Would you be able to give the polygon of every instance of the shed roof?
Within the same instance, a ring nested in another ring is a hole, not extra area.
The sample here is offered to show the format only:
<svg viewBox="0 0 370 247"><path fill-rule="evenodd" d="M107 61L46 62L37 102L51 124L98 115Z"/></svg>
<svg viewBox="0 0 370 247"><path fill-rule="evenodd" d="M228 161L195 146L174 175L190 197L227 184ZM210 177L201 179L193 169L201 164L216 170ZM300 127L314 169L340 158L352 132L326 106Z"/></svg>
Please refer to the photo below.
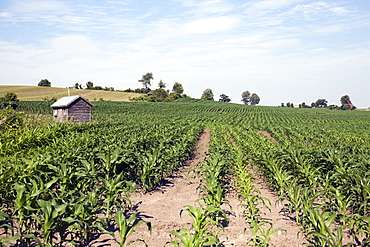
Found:
<svg viewBox="0 0 370 247"><path fill-rule="evenodd" d="M91 103L86 99L80 95L76 95L74 96L70 96L64 97L60 99L50 106L50 107L54 108L59 107L67 107L78 99L80 98L90 105L92 108L93 104Z"/></svg>

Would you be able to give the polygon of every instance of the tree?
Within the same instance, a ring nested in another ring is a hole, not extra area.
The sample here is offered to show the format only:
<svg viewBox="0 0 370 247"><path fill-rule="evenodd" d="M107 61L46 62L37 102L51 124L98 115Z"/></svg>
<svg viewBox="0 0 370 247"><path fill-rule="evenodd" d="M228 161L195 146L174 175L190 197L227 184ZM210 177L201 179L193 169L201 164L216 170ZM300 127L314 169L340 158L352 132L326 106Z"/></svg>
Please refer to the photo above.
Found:
<svg viewBox="0 0 370 247"><path fill-rule="evenodd" d="M340 100L341 104L343 105L351 103L351 101L349 95L345 95L341 97Z"/></svg>
<svg viewBox="0 0 370 247"><path fill-rule="evenodd" d="M206 100L214 100L214 96L212 90L209 88L208 88L204 90L202 95L201 98L201 99Z"/></svg>
<svg viewBox="0 0 370 247"><path fill-rule="evenodd" d="M74 88L77 89L82 89L82 85L78 83L75 83L75 84Z"/></svg>
<svg viewBox="0 0 370 247"><path fill-rule="evenodd" d="M4 96L5 101L9 101L7 102L14 101L18 101L17 96L14 92L7 92Z"/></svg>
<svg viewBox="0 0 370 247"><path fill-rule="evenodd" d="M166 88L166 85L161 79L159 83L158 82L158 87L161 89Z"/></svg>
<svg viewBox="0 0 370 247"><path fill-rule="evenodd" d="M356 108L351 101L349 95L345 95L340 98L340 99L342 106L340 108L343 110L351 110L356 109Z"/></svg>
<svg viewBox="0 0 370 247"><path fill-rule="evenodd" d="M166 90L161 88L154 90L150 92L152 101L162 101L168 97L168 94Z"/></svg>
<svg viewBox="0 0 370 247"><path fill-rule="evenodd" d="M251 105L255 105L259 104L260 100L260 97L255 93L253 93L250 97L250 101Z"/></svg>
<svg viewBox="0 0 370 247"><path fill-rule="evenodd" d="M224 95L226 94L221 94L220 97L219 101L222 102L230 102L231 101L229 97L230 96Z"/></svg>
<svg viewBox="0 0 370 247"><path fill-rule="evenodd" d="M241 100L244 104L248 105L250 101L250 92L248 91L244 91L242 94L242 100Z"/></svg>
<svg viewBox="0 0 370 247"><path fill-rule="evenodd" d="M38 86L49 87L51 87L51 82L47 79L42 79L38 84Z"/></svg>
<svg viewBox="0 0 370 247"><path fill-rule="evenodd" d="M172 93L177 94L182 94L184 91L182 84L181 84L177 82L175 82L175 84L173 86Z"/></svg>
<svg viewBox="0 0 370 247"><path fill-rule="evenodd" d="M86 84L86 89L92 90L94 87L93 83L90 81L89 80Z"/></svg>
<svg viewBox="0 0 370 247"><path fill-rule="evenodd" d="M150 91L149 85L150 87L151 85L151 80L154 79L153 76L153 74L148 72L149 73L147 73L144 75L143 75L141 80L138 80L138 82L141 82L143 86L146 90L146 91Z"/></svg>
<svg viewBox="0 0 370 247"><path fill-rule="evenodd" d="M323 108L327 107L327 105L328 101L325 99L318 99L315 104L315 107L325 107Z"/></svg>
<svg viewBox="0 0 370 247"><path fill-rule="evenodd" d="M302 102L301 107L302 108L310 108L310 107L308 104L307 106L305 102Z"/></svg>

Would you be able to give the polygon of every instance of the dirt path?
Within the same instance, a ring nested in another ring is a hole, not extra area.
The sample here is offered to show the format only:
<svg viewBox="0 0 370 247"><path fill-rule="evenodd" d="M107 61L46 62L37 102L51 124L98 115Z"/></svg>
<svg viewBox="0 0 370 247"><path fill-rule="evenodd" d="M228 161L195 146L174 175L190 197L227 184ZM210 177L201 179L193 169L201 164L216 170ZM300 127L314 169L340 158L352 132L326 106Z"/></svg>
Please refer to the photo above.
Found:
<svg viewBox="0 0 370 247"><path fill-rule="evenodd" d="M255 188L260 191L262 197L267 198L271 203L269 206L270 210L266 209L261 209L261 214L263 219L273 223L273 229L277 229L280 228L286 230L276 232L272 237L270 243L272 246L281 247L298 247L307 245L307 241L304 240L302 234L298 235L300 228L293 220L282 213L283 206L287 201L277 204L278 196L268 188L264 179L256 175L256 183ZM248 241L252 236L252 232L248 229L244 218L242 214L243 208L240 204L235 191L234 191L227 195L227 199L232 207L232 212L228 216L230 221L229 226L225 228L220 237L220 238L225 246L254 246L252 243L248 245ZM224 210L228 210L230 209L224 206Z"/></svg>
<svg viewBox="0 0 370 247"><path fill-rule="evenodd" d="M148 232L145 223L137 228L135 233L131 235L130 239L133 240L139 238L144 240L149 247L154 247L173 246L167 242L178 239L172 237L170 233L184 227L184 224L191 221L190 217L184 213L180 218L179 212L187 205L193 205L199 197L197 190L200 182L193 172L188 173L187 171L194 171L198 163L204 160L209 147L210 137L210 130L205 130L200 136L197 145L191 158L173 175L167 178L163 186L152 192L144 195L138 194L131 196L132 203L135 205L135 210L142 219L152 222L152 235ZM299 228L294 222L284 216L280 213L282 206L275 207L275 202L277 198L266 186L262 179L258 179L257 189L260 189L262 197L266 197L272 202L271 212L263 211L264 217L271 220L274 224L274 228L283 228L288 232L278 232L273 237L271 243L276 247L292 246L297 247L303 245L303 239L297 239L297 235ZM233 246L248 246L248 239L252 236L249 231L243 232L246 226L245 221L241 213L242 209L236 195L233 192L227 195L227 199L232 207L232 211L228 206L223 209L228 211L230 221L229 225L220 234L220 238L226 247ZM95 242L92 246L117 246L108 235ZM134 243L130 246L146 246L142 243Z"/></svg>
<svg viewBox="0 0 370 247"><path fill-rule="evenodd" d="M195 201L200 198L197 191L200 181L195 175L194 171L198 163L204 160L209 147L210 137L210 130L205 130L200 136L196 147L191 157L176 173L165 180L165 185L150 193L143 195L133 195L131 198L132 202L137 205L136 211L140 212L140 216L144 219L151 222L153 227L151 236L148 231L139 232L139 230L145 230L145 226L139 226L137 233L133 234L132 238L141 238L150 246L165 246L167 241L168 242L175 239L171 237L170 233L185 226L184 224L191 221L190 217L185 213L180 217L179 212L187 205L194 205ZM144 246L140 244L132 246Z"/></svg>

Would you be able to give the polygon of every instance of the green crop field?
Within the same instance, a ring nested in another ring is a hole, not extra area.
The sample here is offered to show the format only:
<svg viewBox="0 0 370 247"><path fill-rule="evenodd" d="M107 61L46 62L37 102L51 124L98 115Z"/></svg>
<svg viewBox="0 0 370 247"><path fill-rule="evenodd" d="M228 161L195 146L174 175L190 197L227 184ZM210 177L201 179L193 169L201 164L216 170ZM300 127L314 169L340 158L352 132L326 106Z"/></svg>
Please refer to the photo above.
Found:
<svg viewBox="0 0 370 247"><path fill-rule="evenodd" d="M274 232L272 224L262 217L260 209L267 204L254 187L253 171L258 170L281 199L287 200L286 211L303 229L302 233L311 246L343 246L343 235L349 235L351 246L369 246L370 239L370 112L252 106L206 101L185 100L176 102L161 103L95 102L92 111L93 122L80 124L62 123L26 124L22 127L0 130L0 245L11 243L21 246L35 245L46 246L88 245L96 233L109 232L111 224L116 224L120 233L117 243L121 246L126 246L127 229L135 227L133 216L124 214L130 206L130 193L135 190L147 192L159 186L163 178L170 175L188 159L195 146L199 134L205 129L211 129L211 145L208 159L199 166L202 182L200 199L204 202L197 207L188 207L185 211L195 219L190 229L171 233L180 240L172 242L172 246L221 246L218 242L218 232L210 229L226 227L220 223L226 216L220 205L225 204L225 195L233 187L239 194L248 228L254 235L248 242L253 246L269 246L269 238ZM49 105L45 102L20 102L17 110L31 113L28 119L38 112L49 114Z"/></svg>
<svg viewBox="0 0 370 247"><path fill-rule="evenodd" d="M19 100L26 101L42 101L46 99L48 100L54 97L57 99L68 96L68 89L64 88L51 87L29 86L8 86L0 85L0 97L4 96L8 92L13 92L17 95ZM70 89L71 95L80 95L91 101L96 101L102 99L106 101L123 101L127 102L131 100L130 99L141 96L141 94L134 93L130 93L115 91L94 90L78 89Z"/></svg>

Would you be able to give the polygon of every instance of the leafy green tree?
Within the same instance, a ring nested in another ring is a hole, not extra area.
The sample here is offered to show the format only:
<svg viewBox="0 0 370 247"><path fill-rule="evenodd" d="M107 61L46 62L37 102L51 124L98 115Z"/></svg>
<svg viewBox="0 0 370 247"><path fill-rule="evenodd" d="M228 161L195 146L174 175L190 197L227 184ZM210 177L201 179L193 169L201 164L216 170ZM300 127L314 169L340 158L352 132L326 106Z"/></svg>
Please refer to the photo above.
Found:
<svg viewBox="0 0 370 247"><path fill-rule="evenodd" d="M13 101L18 101L17 96L14 92L7 92L4 96L5 101L10 101L8 102Z"/></svg>
<svg viewBox="0 0 370 247"><path fill-rule="evenodd" d="M184 91L182 84L181 84L177 82L175 82L175 84L173 86L172 93L177 94L182 94Z"/></svg>
<svg viewBox="0 0 370 247"><path fill-rule="evenodd" d="M51 87L51 82L47 79L42 79L38 84L38 86L49 87Z"/></svg>
<svg viewBox="0 0 370 247"><path fill-rule="evenodd" d="M90 81L89 80L86 84L86 89L92 90L94 87L93 83Z"/></svg>
<svg viewBox="0 0 370 247"><path fill-rule="evenodd" d="M315 107L325 107L323 108L327 107L327 105L328 101L325 99L318 99L315 104Z"/></svg>
<svg viewBox="0 0 370 247"><path fill-rule="evenodd" d="M251 105L255 105L259 104L260 100L260 97L255 93L253 93L250 97L250 101Z"/></svg>
<svg viewBox="0 0 370 247"><path fill-rule="evenodd" d="M204 90L202 95L201 98L201 99L206 100L214 100L214 95L211 89L209 88L208 88Z"/></svg>
<svg viewBox="0 0 370 247"><path fill-rule="evenodd" d="M330 110L337 110L341 108L336 105L329 105L328 108Z"/></svg>
<svg viewBox="0 0 370 247"><path fill-rule="evenodd" d="M302 108L310 108L310 107L308 104L307 106L305 102L302 102L301 107Z"/></svg>
<svg viewBox="0 0 370 247"><path fill-rule="evenodd" d="M103 90L108 91L115 91L114 88L115 87L104 87Z"/></svg>
<svg viewBox="0 0 370 247"><path fill-rule="evenodd" d="M222 102L230 102L231 101L229 97L230 96L224 95L226 94L221 94L220 97L219 101Z"/></svg>
<svg viewBox="0 0 370 247"><path fill-rule="evenodd" d="M162 101L168 97L168 94L166 90L161 88L154 90L150 92L151 96L155 98L156 100L154 101Z"/></svg>
<svg viewBox="0 0 370 247"><path fill-rule="evenodd" d="M147 74L143 75L141 80L138 80L138 82L141 82L143 86L146 90L147 91L149 92L150 91L151 81L151 80L155 79L153 78L153 74L151 73L145 73Z"/></svg>
<svg viewBox="0 0 370 247"><path fill-rule="evenodd" d="M242 94L242 100L241 100L244 104L248 105L250 102L250 95L251 95L249 91L244 91Z"/></svg>
<svg viewBox="0 0 370 247"><path fill-rule="evenodd" d="M95 86L91 89L94 90L103 90L103 87L99 86Z"/></svg>
<svg viewBox="0 0 370 247"><path fill-rule="evenodd" d="M351 101L349 95L345 95L340 98L340 100L342 105L341 105L340 109L345 110L351 110L356 109L356 108Z"/></svg>
<svg viewBox="0 0 370 247"><path fill-rule="evenodd" d="M340 100L341 104L344 105L351 103L352 103L350 99L349 95L345 95L341 97Z"/></svg>
<svg viewBox="0 0 370 247"><path fill-rule="evenodd" d="M74 88L77 89L82 89L82 85L78 83L75 83L75 84Z"/></svg>
<svg viewBox="0 0 370 247"><path fill-rule="evenodd" d="M166 85L161 79L159 83L158 82L158 87L161 89L166 88Z"/></svg>

